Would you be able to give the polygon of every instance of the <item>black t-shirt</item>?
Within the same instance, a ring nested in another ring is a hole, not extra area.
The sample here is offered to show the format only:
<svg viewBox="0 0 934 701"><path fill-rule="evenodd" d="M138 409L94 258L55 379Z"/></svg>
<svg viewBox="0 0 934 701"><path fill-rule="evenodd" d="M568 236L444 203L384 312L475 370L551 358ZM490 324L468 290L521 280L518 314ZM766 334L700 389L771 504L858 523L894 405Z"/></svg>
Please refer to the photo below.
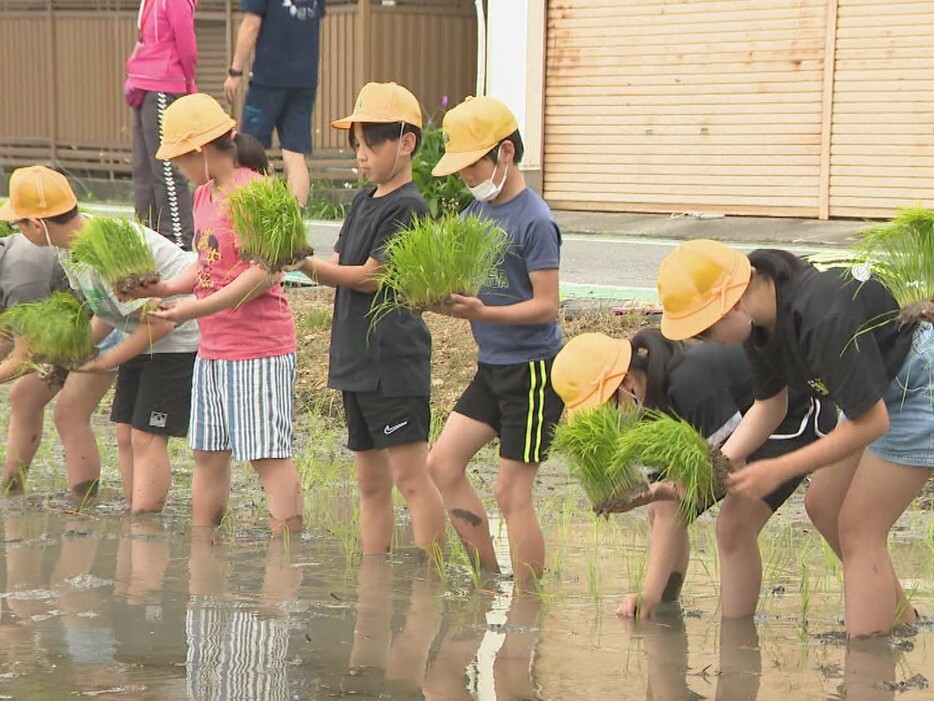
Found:
<svg viewBox="0 0 934 701"><path fill-rule="evenodd" d="M856 418L877 402L900 369L910 349L915 324L902 325L895 319L899 306L890 293L877 280L859 281L848 272L836 270L820 272L808 263L796 263L797 269L775 278L777 313L775 332L770 336L764 329L756 327L744 347L752 369L755 397L766 400L787 386L820 398L830 397L848 417ZM751 261L758 254L763 256L792 255L785 252L763 251L750 255Z"/></svg>
<svg viewBox="0 0 934 701"><path fill-rule="evenodd" d="M672 412L689 423L714 445L722 445L754 402L753 381L751 369L741 346L724 346L712 343L700 343L689 347L669 375L667 396ZM774 435L791 436L799 434L805 421L812 411L811 402L806 394L792 389L789 393L788 412ZM828 414L833 416L833 407L827 407Z"/></svg>
<svg viewBox="0 0 934 701"><path fill-rule="evenodd" d="M388 293L366 294L347 287L336 287L330 353L329 387L346 391L363 392L381 391L388 396L428 396L430 392L430 369L431 339L427 328L421 318L404 309L397 309L387 314L371 329L370 309L375 296ZM410 224L413 219L428 214L427 204L415 184L410 182L385 196L374 198L375 187L366 188L356 196L342 226L335 248L341 265L362 265L371 257L383 262L385 243L401 229Z"/></svg>

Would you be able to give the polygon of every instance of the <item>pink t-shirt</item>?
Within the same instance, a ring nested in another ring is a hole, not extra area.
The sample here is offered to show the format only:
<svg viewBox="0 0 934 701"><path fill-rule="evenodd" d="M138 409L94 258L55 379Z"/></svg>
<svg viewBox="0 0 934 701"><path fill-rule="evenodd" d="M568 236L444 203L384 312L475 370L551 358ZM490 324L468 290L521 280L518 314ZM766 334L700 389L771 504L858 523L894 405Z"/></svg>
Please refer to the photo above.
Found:
<svg viewBox="0 0 934 701"><path fill-rule="evenodd" d="M234 309L229 309L199 319L200 335L199 356L206 359L240 360L279 356L296 352L295 326L287 299L281 285L277 284L266 292ZM194 293L199 300L224 287L249 268L249 264L240 259L237 242L229 217L226 195L212 193L213 181L198 187L194 197L194 242L198 255L199 271ZM235 172L235 188L261 176L251 170L242 167Z"/></svg>

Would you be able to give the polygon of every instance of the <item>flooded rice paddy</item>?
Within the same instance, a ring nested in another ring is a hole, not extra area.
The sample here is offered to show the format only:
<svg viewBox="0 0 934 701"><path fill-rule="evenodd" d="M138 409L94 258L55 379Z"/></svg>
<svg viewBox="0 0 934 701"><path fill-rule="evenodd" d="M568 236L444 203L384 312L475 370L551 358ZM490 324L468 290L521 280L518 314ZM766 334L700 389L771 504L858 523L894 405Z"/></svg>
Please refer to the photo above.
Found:
<svg viewBox="0 0 934 701"><path fill-rule="evenodd" d="M539 588L519 593L507 577L480 582L472 576L461 551L454 547L441 567L427 564L414 551L401 504L394 555L384 558L359 556L352 466L336 430L311 417L300 426L299 466L307 489L305 532L284 542L268 540L260 487L246 466L236 467L231 514L218 531L194 531L189 524L190 459L183 442L173 444L176 468L172 499L163 516L132 519L123 515L111 429L102 418L98 435L105 458L104 488L98 502L77 513L67 495L54 435L49 430L28 481L28 495L0 500L0 699L443 699L567 699L744 700L839 699L919 701L934 694L934 517L913 506L896 526L892 545L897 571L924 620L893 638L846 645L842 631L842 575L838 563L810 528L797 495L767 527L762 539L765 568L762 599L756 620L721 621L718 608L718 572L712 514L701 519L692 531L694 553L680 607L659 610L653 620L633 623L613 615L622 595L637 589L643 571L647 528L642 512L596 521L558 463L546 463L537 489L548 547L548 569ZM479 466L473 475L482 494L492 495L492 471ZM495 522L502 563L508 562L504 531Z"/></svg>

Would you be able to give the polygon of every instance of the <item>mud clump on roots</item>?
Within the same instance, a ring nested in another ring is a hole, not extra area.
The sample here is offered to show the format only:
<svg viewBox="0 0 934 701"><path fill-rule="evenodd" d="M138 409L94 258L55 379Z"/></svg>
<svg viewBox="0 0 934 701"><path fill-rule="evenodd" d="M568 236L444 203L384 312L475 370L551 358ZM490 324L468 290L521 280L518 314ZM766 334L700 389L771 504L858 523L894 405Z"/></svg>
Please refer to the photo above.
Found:
<svg viewBox="0 0 934 701"><path fill-rule="evenodd" d="M150 285L158 283L161 279L161 274L157 272L153 273L134 273L121 278L113 283L113 288L117 295L122 298L130 298L140 290Z"/></svg>
<svg viewBox="0 0 934 701"><path fill-rule="evenodd" d="M248 263L256 265L269 273L281 272L285 268L297 264L303 259L314 255L314 249L309 246L293 251L287 259L269 260L257 253L244 251L240 251L240 259Z"/></svg>
<svg viewBox="0 0 934 701"><path fill-rule="evenodd" d="M902 323L911 323L921 321L923 322L934 323L934 300L921 300L904 307L899 314L899 321Z"/></svg>

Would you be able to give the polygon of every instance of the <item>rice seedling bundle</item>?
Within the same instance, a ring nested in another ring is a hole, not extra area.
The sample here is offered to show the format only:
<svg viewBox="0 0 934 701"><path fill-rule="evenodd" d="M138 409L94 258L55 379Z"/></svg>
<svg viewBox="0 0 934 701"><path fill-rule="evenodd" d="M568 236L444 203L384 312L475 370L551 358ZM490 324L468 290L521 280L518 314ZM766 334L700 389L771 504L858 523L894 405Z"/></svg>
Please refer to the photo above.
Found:
<svg viewBox="0 0 934 701"><path fill-rule="evenodd" d="M892 221L875 225L863 231L848 252L841 254L818 254L808 259L820 269L844 268L863 281L873 276L888 289L901 307L899 321L906 322L922 319L934 322L934 210L916 207L902 209Z"/></svg>
<svg viewBox="0 0 934 701"><path fill-rule="evenodd" d="M476 295L501 265L510 247L509 237L501 228L476 216L464 217L450 215L440 219L420 218L392 238L386 245L386 257L381 270L376 279L382 288L393 290L397 294L384 296L371 311L377 319L397 307L404 306L417 311L442 304L453 294Z"/></svg>
<svg viewBox="0 0 934 701"><path fill-rule="evenodd" d="M71 249L72 261L86 265L98 272L105 281L121 296L130 294L142 287L159 281L160 275L155 263L151 249L145 240L140 226L131 220L96 216L92 218L77 234Z"/></svg>
<svg viewBox="0 0 934 701"><path fill-rule="evenodd" d="M16 336L25 339L32 361L39 364L49 364L73 370L91 359L95 354L95 347L91 337L90 316L83 304L72 295L62 292L57 292L43 300L16 305L3 313L1 318L4 325L9 327Z"/></svg>
<svg viewBox="0 0 934 701"><path fill-rule="evenodd" d="M646 410L644 418L628 429L619 439L617 446L619 460L625 463L638 464L658 473L659 479L677 482L684 489L680 507L683 518L690 522L701 512L726 494L726 478L734 469L730 462L695 429L688 422L656 410Z"/></svg>
<svg viewBox="0 0 934 701"><path fill-rule="evenodd" d="M312 254L300 208L285 182L279 178L266 177L254 179L248 184L233 191L228 198L230 218L237 238L242 259L259 265L270 272L279 271Z"/></svg>
<svg viewBox="0 0 934 701"><path fill-rule="evenodd" d="M553 448L566 456L570 475L580 483L597 513L605 514L614 511L624 510L626 504L630 503L647 492L648 484L640 467L619 450L620 438L638 422L640 412L620 410L610 402L591 410L579 413L573 420L555 427Z"/></svg>

